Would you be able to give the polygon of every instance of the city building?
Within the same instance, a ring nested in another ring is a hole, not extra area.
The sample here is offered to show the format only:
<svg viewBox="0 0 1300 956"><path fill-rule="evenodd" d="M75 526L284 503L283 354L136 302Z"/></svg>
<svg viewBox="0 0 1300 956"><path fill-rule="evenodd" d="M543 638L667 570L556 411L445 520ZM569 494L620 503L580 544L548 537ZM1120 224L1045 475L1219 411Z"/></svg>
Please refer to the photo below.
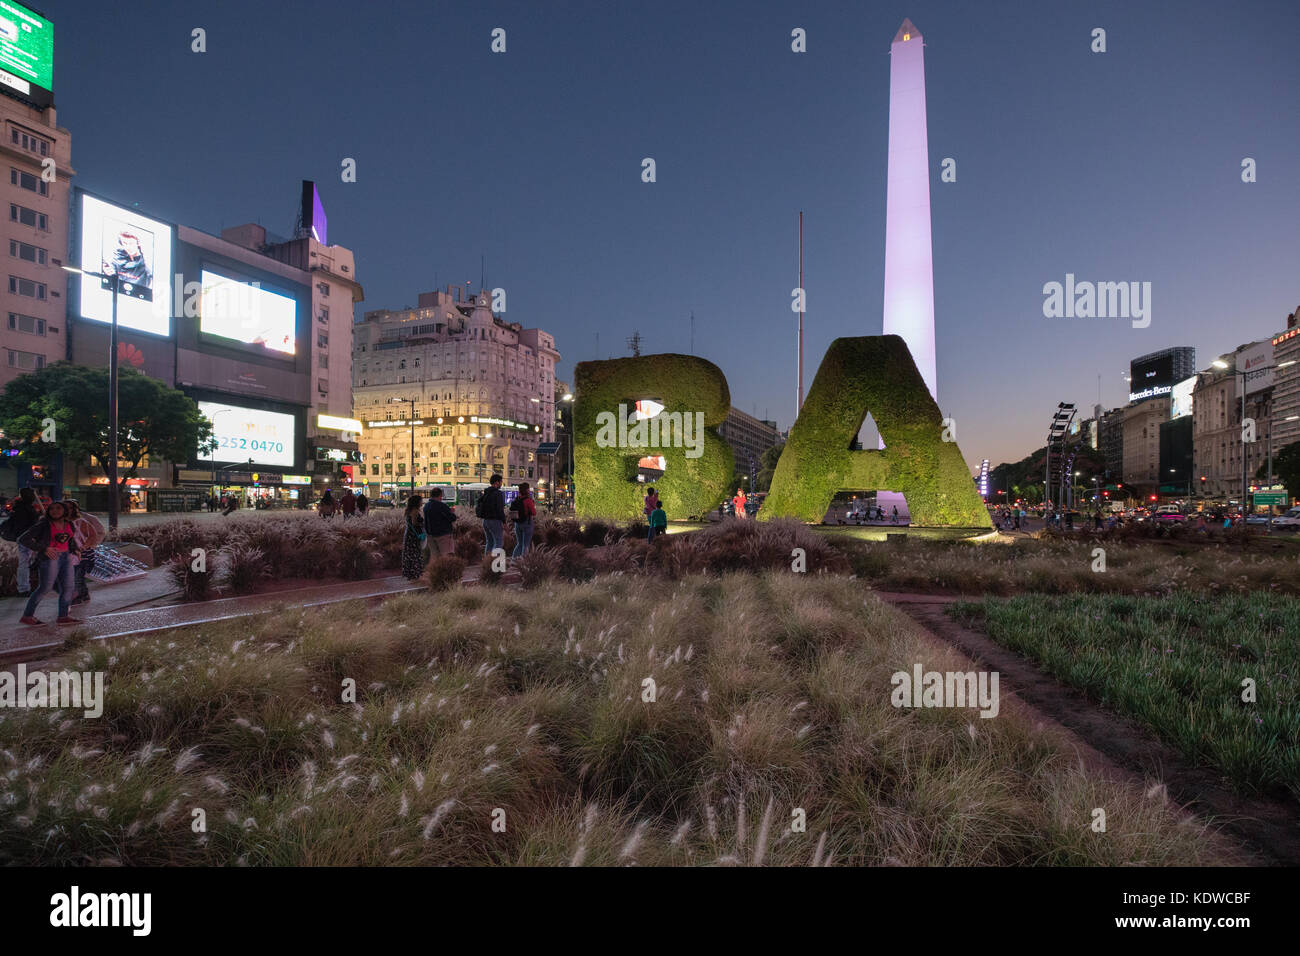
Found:
<svg viewBox="0 0 1300 956"><path fill-rule="evenodd" d="M310 274L311 280L310 332L307 336L312 370L311 403L306 424L308 448L307 470L312 476L316 492L328 485L349 482L359 473L360 451L356 439L361 429L352 418L352 378L354 306L365 298L357 278L354 253L345 247L328 244L323 211L313 183L305 182L298 238L287 240L270 238L261 225L247 224L223 230L222 237Z"/></svg>
<svg viewBox="0 0 1300 956"><path fill-rule="evenodd" d="M1125 486L1136 486L1134 490L1142 494L1157 493L1161 483L1160 464L1160 426L1170 418L1170 397L1166 396L1151 398L1132 404L1125 409L1122 428L1123 432L1123 473Z"/></svg>
<svg viewBox="0 0 1300 956"><path fill-rule="evenodd" d="M1273 347L1270 339L1241 346L1217 359L1226 367L1220 368L1213 365L1199 374L1193 394L1192 407L1195 481L1206 497L1227 502L1241 502L1243 462L1248 488L1270 447L1273 385L1272 372L1263 370L1271 361ZM1242 378L1247 378L1245 416L1255 421L1255 442L1244 442L1241 406ZM1259 370L1247 377L1237 373L1242 371Z"/></svg>
<svg viewBox="0 0 1300 956"><path fill-rule="evenodd" d="M353 414L364 426L359 439L361 474L369 494L480 484L497 472L510 484L529 480L544 501L554 480L554 458L537 456L539 443L555 441L556 395L555 369L560 357L551 334L494 316L488 290L472 296L451 288L419 294L417 308L369 311L354 329Z"/></svg>
<svg viewBox="0 0 1300 956"><path fill-rule="evenodd" d="M1175 384L1196 374L1195 348L1188 346L1168 348L1141 356L1130 362L1130 402L1140 402L1150 398L1168 396Z"/></svg>
<svg viewBox="0 0 1300 956"><path fill-rule="evenodd" d="M928 143L923 37L909 19L904 20L891 45L884 289L883 302L883 333L902 336L932 396L937 396Z"/></svg>
<svg viewBox="0 0 1300 956"><path fill-rule="evenodd" d="M1279 366L1274 371L1272 427L1274 431L1274 454L1291 444L1300 441L1300 307L1288 315L1286 329L1270 339L1273 366ZM1300 494L1300 489L1290 489L1293 494Z"/></svg>
<svg viewBox="0 0 1300 956"><path fill-rule="evenodd" d="M736 470L749 472L752 461L755 470L761 467L762 454L781 440L776 421L758 419L732 406L724 422L718 428L718 433L732 448Z"/></svg>
<svg viewBox="0 0 1300 956"><path fill-rule="evenodd" d="M1125 408L1121 407L1106 412L1099 417L1098 426L1098 446L1105 463L1107 484L1119 486L1124 480L1124 434L1123 425L1125 414Z"/></svg>
<svg viewBox="0 0 1300 956"><path fill-rule="evenodd" d="M1193 417L1181 416L1160 423L1158 427L1160 493L1176 495L1182 497L1191 497L1197 494L1196 481L1193 474L1194 454Z"/></svg>

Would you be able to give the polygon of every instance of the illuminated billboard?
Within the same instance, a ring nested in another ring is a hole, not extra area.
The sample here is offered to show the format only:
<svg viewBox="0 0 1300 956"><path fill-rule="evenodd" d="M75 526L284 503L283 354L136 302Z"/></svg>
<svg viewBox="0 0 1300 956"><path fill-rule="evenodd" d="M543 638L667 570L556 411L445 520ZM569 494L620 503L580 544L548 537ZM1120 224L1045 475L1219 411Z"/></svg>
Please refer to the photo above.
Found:
<svg viewBox="0 0 1300 956"><path fill-rule="evenodd" d="M80 265L81 269L80 310L83 319L111 324L113 306L112 277L116 277L118 288L118 323L120 327L163 336L170 335L172 286L172 226L82 192L80 231Z"/></svg>
<svg viewBox="0 0 1300 956"><path fill-rule="evenodd" d="M1193 393L1198 377L1192 376L1175 384L1171 392L1171 420L1193 414Z"/></svg>
<svg viewBox="0 0 1300 956"><path fill-rule="evenodd" d="M1249 345L1237 354L1237 367L1244 375L1246 396L1273 386L1273 348L1270 340L1266 340Z"/></svg>
<svg viewBox="0 0 1300 956"><path fill-rule="evenodd" d="M295 298L261 288L260 283L243 281L204 268L201 272L199 317L201 332L289 355L295 354L297 302Z"/></svg>
<svg viewBox="0 0 1300 956"><path fill-rule="evenodd" d="M213 434L218 446L215 453L202 448L197 456L199 460L236 463L246 463L251 459L254 465L292 468L294 464L295 417L290 414L254 409L221 403L201 401L197 404L201 414L213 424Z"/></svg>
<svg viewBox="0 0 1300 956"><path fill-rule="evenodd" d="M1130 401L1137 401L1170 394L1174 384L1174 358L1172 354L1163 354L1156 358L1130 363Z"/></svg>
<svg viewBox="0 0 1300 956"><path fill-rule="evenodd" d="M53 26L51 22L22 4L6 0L0 0L0 85L35 106L43 108L52 104L53 46Z"/></svg>

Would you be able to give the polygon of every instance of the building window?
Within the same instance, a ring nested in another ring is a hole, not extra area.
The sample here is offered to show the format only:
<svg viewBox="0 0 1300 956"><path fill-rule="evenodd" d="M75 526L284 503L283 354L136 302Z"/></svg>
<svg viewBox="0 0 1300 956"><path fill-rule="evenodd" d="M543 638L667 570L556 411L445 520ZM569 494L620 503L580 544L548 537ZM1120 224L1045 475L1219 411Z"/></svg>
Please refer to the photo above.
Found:
<svg viewBox="0 0 1300 956"><path fill-rule="evenodd" d="M31 370L43 368L45 363L45 355L13 350L7 350L9 367Z"/></svg>
<svg viewBox="0 0 1300 956"><path fill-rule="evenodd" d="M319 348L328 348L329 338L327 334L322 333L318 333L317 342Z"/></svg>
<svg viewBox="0 0 1300 956"><path fill-rule="evenodd" d="M328 368L328 353L318 353L318 367L323 369Z"/></svg>
<svg viewBox="0 0 1300 956"><path fill-rule="evenodd" d="M43 336L47 333L45 320L11 312L8 315L8 329Z"/></svg>
<svg viewBox="0 0 1300 956"><path fill-rule="evenodd" d="M11 184L26 190L34 192L42 196L48 196L48 183L38 176L11 167Z"/></svg>
<svg viewBox="0 0 1300 956"><path fill-rule="evenodd" d="M42 156L49 155L50 143L46 140L11 127L11 142L24 149Z"/></svg>
<svg viewBox="0 0 1300 956"><path fill-rule="evenodd" d="M43 248L14 240L10 240L10 246L9 250L10 256L16 258L42 265L47 264L47 251Z"/></svg>
<svg viewBox="0 0 1300 956"><path fill-rule="evenodd" d="M46 215L20 205L10 203L10 219L25 225L31 226L48 232L48 219Z"/></svg>
<svg viewBox="0 0 1300 956"><path fill-rule="evenodd" d="M330 288L328 284L323 282L319 282L316 287L317 289L323 297L328 297L330 293Z"/></svg>
<svg viewBox="0 0 1300 956"><path fill-rule="evenodd" d="M321 306L318 315L318 321L324 324L328 324L330 316L329 309L327 306ZM364 346L362 346L362 350L364 351Z"/></svg>
<svg viewBox="0 0 1300 956"><path fill-rule="evenodd" d="M318 392L323 395L328 393L329 389L327 378L318 378Z"/></svg>
<svg viewBox="0 0 1300 956"><path fill-rule="evenodd" d="M42 300L46 300L46 288L45 284L14 276L9 277L9 293Z"/></svg>

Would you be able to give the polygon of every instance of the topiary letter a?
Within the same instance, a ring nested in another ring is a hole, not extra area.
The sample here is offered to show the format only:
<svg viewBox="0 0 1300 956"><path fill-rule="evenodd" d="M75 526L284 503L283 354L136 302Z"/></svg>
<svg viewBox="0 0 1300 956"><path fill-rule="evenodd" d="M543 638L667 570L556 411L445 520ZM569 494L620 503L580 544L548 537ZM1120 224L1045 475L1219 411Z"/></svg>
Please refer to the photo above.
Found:
<svg viewBox="0 0 1300 956"><path fill-rule="evenodd" d="M634 518L643 515L644 485L636 481L638 460L643 457L664 457L664 475L654 483L669 518L702 516L722 501L734 470L731 448L713 429L724 421L731 407L727 379L716 365L698 357L676 354L656 355L580 363L575 366L574 447L575 511L581 517ZM640 419L635 404L646 399L664 406L652 419Z"/></svg>
<svg viewBox="0 0 1300 956"><path fill-rule="evenodd" d="M901 336L837 338L826 353L778 462L769 494L758 515L763 521L786 516L809 522L821 522L836 492L843 490L892 490L905 495L913 526L991 527L991 523L956 443L942 441L942 417ZM854 451L850 448L868 411L873 416L887 449Z"/></svg>

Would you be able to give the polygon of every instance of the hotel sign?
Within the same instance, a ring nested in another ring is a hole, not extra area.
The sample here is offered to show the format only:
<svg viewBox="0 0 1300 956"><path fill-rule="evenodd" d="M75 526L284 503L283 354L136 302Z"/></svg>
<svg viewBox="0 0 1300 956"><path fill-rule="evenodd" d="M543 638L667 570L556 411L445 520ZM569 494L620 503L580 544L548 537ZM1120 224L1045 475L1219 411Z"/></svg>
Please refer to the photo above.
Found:
<svg viewBox="0 0 1300 956"><path fill-rule="evenodd" d="M470 416L470 421L473 423L495 425L527 432L527 431L540 432L540 426L500 418L480 416Z"/></svg>
<svg viewBox="0 0 1300 956"><path fill-rule="evenodd" d="M369 428L378 428L401 427L426 424L423 419L416 419L411 421L399 419L400 420L369 421L365 424Z"/></svg>

